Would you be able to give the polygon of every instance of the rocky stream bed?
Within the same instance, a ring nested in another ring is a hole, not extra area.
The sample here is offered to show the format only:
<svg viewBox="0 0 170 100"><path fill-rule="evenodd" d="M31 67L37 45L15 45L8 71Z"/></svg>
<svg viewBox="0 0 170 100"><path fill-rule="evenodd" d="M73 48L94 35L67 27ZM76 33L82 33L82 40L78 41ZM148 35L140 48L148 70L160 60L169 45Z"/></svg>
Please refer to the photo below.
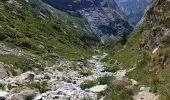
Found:
<svg viewBox="0 0 170 100"><path fill-rule="evenodd" d="M118 80L123 80L127 72L133 71L135 69L134 68L127 70L118 70L117 72L113 73L104 71L104 62L100 61L103 59L108 55L107 53L103 53L101 54L92 56L92 58L87 61L93 65L92 71L91 69L92 74L88 76L84 76L80 74L76 71L70 69L70 63L72 62L66 61L60 61L58 65L54 65L51 67L46 67L44 71L43 72L39 72L39 74L35 74L35 72L30 72L30 71L23 73L22 74L18 76L14 76L6 78L0 80L0 84L1 83L5 84L5 89L0 91L0 100L86 100L86 98L90 99L91 100L97 100L97 95L98 93L106 90L107 86L108 85L97 85L91 88L83 90L80 87L81 83L82 83L89 80L95 80L100 77L109 76L113 76ZM31 81L36 82L47 81L48 89L48 90L42 93L38 91L29 89L20 88L21 84L24 84L29 82L30 81L28 77L30 77L30 75L34 75L34 77ZM141 100L141 98L147 98L146 95L149 95L148 98L157 98L155 94L150 93L148 89L147 92L144 86L140 93L134 96L134 100ZM57 70L55 66L57 66L67 69L62 71ZM138 84L139 83L132 79L129 79L132 81L132 85ZM44 78L48 75L48 79ZM103 100L104 96L100 99ZM18 94L17 91L21 91ZM146 100L151 100L149 99L143 99ZM154 99L152 100L156 100L158 99ZM12 89L12 88L14 88L16 89ZM10 84L10 89L9 87Z"/></svg>

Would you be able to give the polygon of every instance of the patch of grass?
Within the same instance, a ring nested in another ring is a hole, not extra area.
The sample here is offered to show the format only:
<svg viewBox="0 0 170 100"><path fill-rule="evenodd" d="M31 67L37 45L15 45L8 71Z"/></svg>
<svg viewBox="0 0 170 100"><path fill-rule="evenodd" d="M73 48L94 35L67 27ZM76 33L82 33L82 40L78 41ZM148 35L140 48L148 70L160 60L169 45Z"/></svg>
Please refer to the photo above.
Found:
<svg viewBox="0 0 170 100"><path fill-rule="evenodd" d="M17 0L21 5L22 9L16 5L5 3L0 4L3 8L0 12L1 15L6 17L1 18L0 23L1 26L0 31L1 41L7 44L13 45L22 49L28 50L33 53L39 55L41 55L47 53L56 53L60 56L70 59L80 59L80 57L89 57L92 53L90 49L94 46L95 46L96 42L92 40L88 41L87 42L88 38L84 37L84 35L64 23L57 22L47 17L43 16L36 11L30 6L23 1L21 0ZM40 45L44 46L42 47L44 48L40 48ZM3 18L7 19L9 20L3 20L5 19Z"/></svg>
<svg viewBox="0 0 170 100"><path fill-rule="evenodd" d="M71 69L75 71L78 71L79 69L78 70L77 65L74 61L71 66Z"/></svg>
<svg viewBox="0 0 170 100"><path fill-rule="evenodd" d="M96 80L98 81L100 85L103 85L108 84L106 85L112 84L112 81L115 80L115 77L111 76L103 76L105 77L100 77Z"/></svg>
<svg viewBox="0 0 170 100"><path fill-rule="evenodd" d="M31 88L32 89L37 89L42 93L43 93L47 90L48 86L48 85L47 81L43 81L39 82L27 83L27 87Z"/></svg>
<svg viewBox="0 0 170 100"><path fill-rule="evenodd" d="M55 68L59 71L63 71L63 68L59 67Z"/></svg>
<svg viewBox="0 0 170 100"><path fill-rule="evenodd" d="M118 65L112 64L107 64L106 66L105 64L105 69L104 70L108 72L112 72L113 73L120 69Z"/></svg>
<svg viewBox="0 0 170 100"><path fill-rule="evenodd" d="M0 89L4 89L5 88L5 84L0 83Z"/></svg>
<svg viewBox="0 0 170 100"><path fill-rule="evenodd" d="M140 56L141 54L138 50L140 42L142 38L142 33L141 35L140 30L136 30L131 36L128 41L124 48L121 50L115 53L116 54L112 56L114 56L113 58L118 61L118 62L122 64L122 67L126 68L131 67L136 64L139 59L141 58Z"/></svg>
<svg viewBox="0 0 170 100"><path fill-rule="evenodd" d="M4 62L4 63L9 65L12 64L13 66L12 68L12 65L9 69L12 73L13 75L17 75L18 71L17 73L17 69L19 69L23 70L25 65L26 66L27 66L26 63L27 58L26 60L26 58L22 56L20 57L12 55L4 55L0 54L0 61Z"/></svg>
<svg viewBox="0 0 170 100"><path fill-rule="evenodd" d="M169 80L170 75L169 72L170 74L170 69L169 67L164 69L160 69L158 73L157 71L157 75L154 71L150 71L151 67L149 67L150 61L153 62L150 59L149 55L145 53L143 56L143 57L142 61L138 63L136 69L134 71L127 74L129 78L132 78L136 80L141 84L146 86L151 87L151 91L155 93L159 93L160 95L160 99L163 100L169 100L170 94L170 78Z"/></svg>
<svg viewBox="0 0 170 100"><path fill-rule="evenodd" d="M108 90L105 91L112 91L111 93L113 94L106 95L105 100L132 100L133 98L132 99L133 93L134 92L130 89L123 88L116 86L117 87L113 86L110 86L108 89ZM109 89L110 88L110 90Z"/></svg>
<svg viewBox="0 0 170 100"><path fill-rule="evenodd" d="M110 85L111 83L115 78L116 77L110 76L105 76L103 77L99 77L98 79L91 81L87 81L81 84L80 87L80 88L84 90L85 89L87 89L97 85L106 85L104 84Z"/></svg>
<svg viewBox="0 0 170 100"><path fill-rule="evenodd" d="M92 74L91 70L80 70L79 73L80 75L87 76L92 75Z"/></svg>
<svg viewBox="0 0 170 100"><path fill-rule="evenodd" d="M11 71L14 76L26 71L32 71L36 68L40 71L42 71L44 68L44 66L42 62L41 64L37 62L40 62L36 59L30 59L29 57L23 56L7 55L8 54L4 54L6 55L0 54L0 61L4 62L6 64L11 65L13 66L10 66L9 70Z"/></svg>
<svg viewBox="0 0 170 100"><path fill-rule="evenodd" d="M101 96L105 96L104 100L132 100L133 98L132 97L134 93L132 89L127 89L126 87L127 83L123 81L121 81L116 84L113 83L108 85L107 91L106 89L105 91L98 94L99 99L100 97Z"/></svg>
<svg viewBox="0 0 170 100"><path fill-rule="evenodd" d="M148 70L150 70L150 67L148 67L149 65L150 59L150 55L148 53L144 53L141 61L137 63L136 68L135 70L127 74L129 78L135 79L136 80L140 83L144 85L151 84L152 82L152 73Z"/></svg>
<svg viewBox="0 0 170 100"><path fill-rule="evenodd" d="M98 81L86 81L86 82L81 84L80 87L80 88L84 90L85 89L91 88L92 87L98 85Z"/></svg>
<svg viewBox="0 0 170 100"><path fill-rule="evenodd" d="M31 81L33 81L35 76L34 74L29 74L28 79Z"/></svg>

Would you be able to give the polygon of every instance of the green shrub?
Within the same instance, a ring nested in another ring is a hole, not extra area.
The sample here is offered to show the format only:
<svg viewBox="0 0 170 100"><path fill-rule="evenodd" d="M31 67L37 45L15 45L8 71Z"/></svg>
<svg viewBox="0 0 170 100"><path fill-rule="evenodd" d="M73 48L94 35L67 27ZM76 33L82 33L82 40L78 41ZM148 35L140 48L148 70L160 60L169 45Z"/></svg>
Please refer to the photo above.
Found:
<svg viewBox="0 0 170 100"><path fill-rule="evenodd" d="M0 89L4 89L5 85L5 84L0 83Z"/></svg>
<svg viewBox="0 0 170 100"><path fill-rule="evenodd" d="M24 42L20 42L18 45L21 47L27 48L31 48L32 47L32 43L28 41L22 41Z"/></svg>
<svg viewBox="0 0 170 100"><path fill-rule="evenodd" d="M88 76L93 74L92 73L90 70L84 71L85 70L81 71L80 70L79 74L84 76Z"/></svg>
<svg viewBox="0 0 170 100"><path fill-rule="evenodd" d="M44 75L44 79L50 79L50 76L46 74Z"/></svg>
<svg viewBox="0 0 170 100"><path fill-rule="evenodd" d="M97 85L106 85L104 84L110 85L115 78L116 77L110 76L105 76L103 77L99 77L98 79L91 81L87 81L83 83L80 85L81 89L84 89L82 90L89 88L90 88Z"/></svg>
<svg viewBox="0 0 170 100"><path fill-rule="evenodd" d="M27 85L28 87L33 89L37 89L42 93L46 91L47 91L48 84L47 81L40 81L42 82L38 82L28 83Z"/></svg>
<svg viewBox="0 0 170 100"><path fill-rule="evenodd" d="M103 85L107 84L108 85L112 83L112 81L116 78L112 76L103 76L105 77L100 77L96 80L100 83L99 84Z"/></svg>
<svg viewBox="0 0 170 100"><path fill-rule="evenodd" d="M29 75L28 79L32 81L34 79L35 75L33 74L29 74Z"/></svg>
<svg viewBox="0 0 170 100"><path fill-rule="evenodd" d="M0 21L5 21L6 19L4 16L0 16ZM0 12L0 14L1 14L1 13Z"/></svg>
<svg viewBox="0 0 170 100"><path fill-rule="evenodd" d="M0 33L0 41L2 41L8 37L3 33Z"/></svg>
<svg viewBox="0 0 170 100"><path fill-rule="evenodd" d="M97 85L98 83L98 81L87 81L83 83L80 85L80 88L84 90L85 89L87 89Z"/></svg>
<svg viewBox="0 0 170 100"><path fill-rule="evenodd" d="M132 96L134 95L133 90L132 89L128 89L124 87L123 87L120 85L116 85L110 84L105 91L100 93L98 96L102 96L101 95L105 96L105 99L103 100L133 100Z"/></svg>
<svg viewBox="0 0 170 100"><path fill-rule="evenodd" d="M115 72L118 70L119 70L119 66L117 65L111 64L107 64L105 67L105 71L114 73Z"/></svg>
<svg viewBox="0 0 170 100"><path fill-rule="evenodd" d="M55 68L59 71L63 71L63 69L64 68L60 67Z"/></svg>

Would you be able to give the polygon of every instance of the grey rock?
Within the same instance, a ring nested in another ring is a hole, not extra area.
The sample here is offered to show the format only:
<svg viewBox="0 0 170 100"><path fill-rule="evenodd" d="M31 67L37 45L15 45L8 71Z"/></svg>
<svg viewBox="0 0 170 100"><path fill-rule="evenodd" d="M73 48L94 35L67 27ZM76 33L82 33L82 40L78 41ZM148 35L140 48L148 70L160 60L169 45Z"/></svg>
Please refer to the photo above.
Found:
<svg viewBox="0 0 170 100"><path fill-rule="evenodd" d="M7 98L7 100L32 100L40 93L35 92L37 91L31 90L24 90L19 93L14 94Z"/></svg>
<svg viewBox="0 0 170 100"><path fill-rule="evenodd" d="M57 9L64 11L73 16L86 19L86 26L92 30L97 36L97 38L102 39L100 38L106 35L111 36L119 36L124 38L125 37L133 30L132 26L126 20L125 16L121 10L119 8L114 0L61 0L41 0L44 2L48 4ZM49 12L47 11L43 11L44 13ZM36 3L32 2L30 3L34 4ZM41 9L43 8L42 6ZM87 33L86 35L88 35Z"/></svg>
<svg viewBox="0 0 170 100"><path fill-rule="evenodd" d="M99 93L105 91L107 89L107 85L97 85L89 89L88 90L95 93Z"/></svg>
<svg viewBox="0 0 170 100"><path fill-rule="evenodd" d="M0 100L5 100L9 95L9 93L5 91L1 91L0 89Z"/></svg>

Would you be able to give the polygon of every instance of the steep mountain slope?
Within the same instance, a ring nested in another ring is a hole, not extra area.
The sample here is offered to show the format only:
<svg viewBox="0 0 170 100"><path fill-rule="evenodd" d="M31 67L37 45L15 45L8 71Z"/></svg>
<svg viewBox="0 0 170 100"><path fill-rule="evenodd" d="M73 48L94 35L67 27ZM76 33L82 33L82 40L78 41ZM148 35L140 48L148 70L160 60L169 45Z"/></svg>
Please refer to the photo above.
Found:
<svg viewBox="0 0 170 100"><path fill-rule="evenodd" d="M129 22L130 22L134 25L136 25L141 19L144 13L145 9L148 5L150 1L151 0L115 0L118 5L123 12L127 15Z"/></svg>
<svg viewBox="0 0 170 100"><path fill-rule="evenodd" d="M77 28L69 24L67 18L63 18L60 16L68 16L74 24L78 24L80 20L84 23L80 17L80 19L69 15L67 13L78 15L82 16L80 12L74 13L70 12L64 13L57 10L39 1L39 2L24 0L1 0L0 3L0 99L15 100L53 100L57 99L66 100L94 100L98 99L111 100L138 100L142 99L151 100L158 100L158 96L162 100L169 100L170 96L170 79L169 81L170 73L170 18L170 0L153 0L146 13L140 23L133 32L129 38L125 46L120 50L121 46L118 45L114 48L107 46L102 46L92 39L85 36L80 32L76 30ZM110 11L107 4L101 7L102 0L100 3L96 1L95 6L92 11L96 11L101 14L101 9L105 12ZM82 2L86 4L93 4L91 0ZM81 0L75 0L74 4L82 1ZM88 7L86 12L89 14L89 6L85 5ZM85 10L82 5L80 11ZM60 1L65 3L73 1L66 1L68 2ZM51 9L56 13L51 13ZM78 23L74 21L78 19ZM61 20L56 17L62 18ZM90 15L94 15L91 12ZM123 36L120 33L119 36ZM121 15L117 18L119 19Z"/></svg>
<svg viewBox="0 0 170 100"><path fill-rule="evenodd" d="M139 83L149 87L151 87L151 91L159 94L161 100L169 100L170 95L169 94L170 90L169 85L169 81L170 61L170 41L169 43L170 35L170 1L168 0L153 0L146 13L144 17L140 23L141 23L134 31L130 37L125 47L114 55L114 59L121 63L124 68L128 68L133 66L137 68L132 72L128 74L129 77L134 79L138 81Z"/></svg>
<svg viewBox="0 0 170 100"><path fill-rule="evenodd" d="M112 77L113 73L105 71L103 73L105 63L100 62L107 56L107 53L100 52L100 50L96 50L99 43L86 37L81 33L68 25L60 21L55 20L39 12L23 0L4 0L0 2L0 66L0 99L15 100L52 100L58 98L62 100L72 99L70 100L79 99L77 100L93 98L93 100L97 99L97 93L94 93L95 90L88 91L83 89L92 87L95 85L100 85L105 87L101 91L105 90L108 86L104 84L109 84L116 78ZM96 80L95 84L90 85L86 87L86 82L91 80ZM94 51L96 51L96 55L93 56ZM93 58L88 58L91 56ZM112 71L115 72L116 70Z"/></svg>
<svg viewBox="0 0 170 100"><path fill-rule="evenodd" d="M52 18L58 22L61 22L66 24L72 27L76 30L80 32L80 33L86 37L94 40L98 40L97 36L90 29L86 24L86 23L85 19L72 16L66 13L61 11L61 10L56 9L46 3L42 2L42 0L24 0L27 2L34 8L38 11L42 13L47 16L51 17Z"/></svg>
<svg viewBox="0 0 170 100"><path fill-rule="evenodd" d="M99 38L102 37L102 40L107 40L106 37L107 36L111 35L115 36L126 37L132 30L132 26L125 20L124 15L121 11L117 5L114 1L115 0L61 0L43 0L44 2L49 4L54 7L58 9L68 13L73 16L86 18L85 19L87 20L87 25L96 33Z"/></svg>
<svg viewBox="0 0 170 100"><path fill-rule="evenodd" d="M6 1L8 0L4 0L0 2L0 42L3 43L0 49L5 50L5 46L3 49L3 44L7 45L11 48L22 50L25 50L29 52L38 56L42 56L45 54L49 55L47 54L53 53L65 58L74 59L79 59L82 57L87 57L88 55L91 51L88 51L96 42L85 37L80 33L74 29L67 25L63 23L59 23L41 14L35 10L25 2L22 0L12 0ZM16 59L21 57L16 57L16 58L12 55L2 55L3 53L0 56L1 61L2 59L4 62L11 63L7 61L10 60L11 62L16 64L14 59ZM28 57L23 57L26 58Z"/></svg>

